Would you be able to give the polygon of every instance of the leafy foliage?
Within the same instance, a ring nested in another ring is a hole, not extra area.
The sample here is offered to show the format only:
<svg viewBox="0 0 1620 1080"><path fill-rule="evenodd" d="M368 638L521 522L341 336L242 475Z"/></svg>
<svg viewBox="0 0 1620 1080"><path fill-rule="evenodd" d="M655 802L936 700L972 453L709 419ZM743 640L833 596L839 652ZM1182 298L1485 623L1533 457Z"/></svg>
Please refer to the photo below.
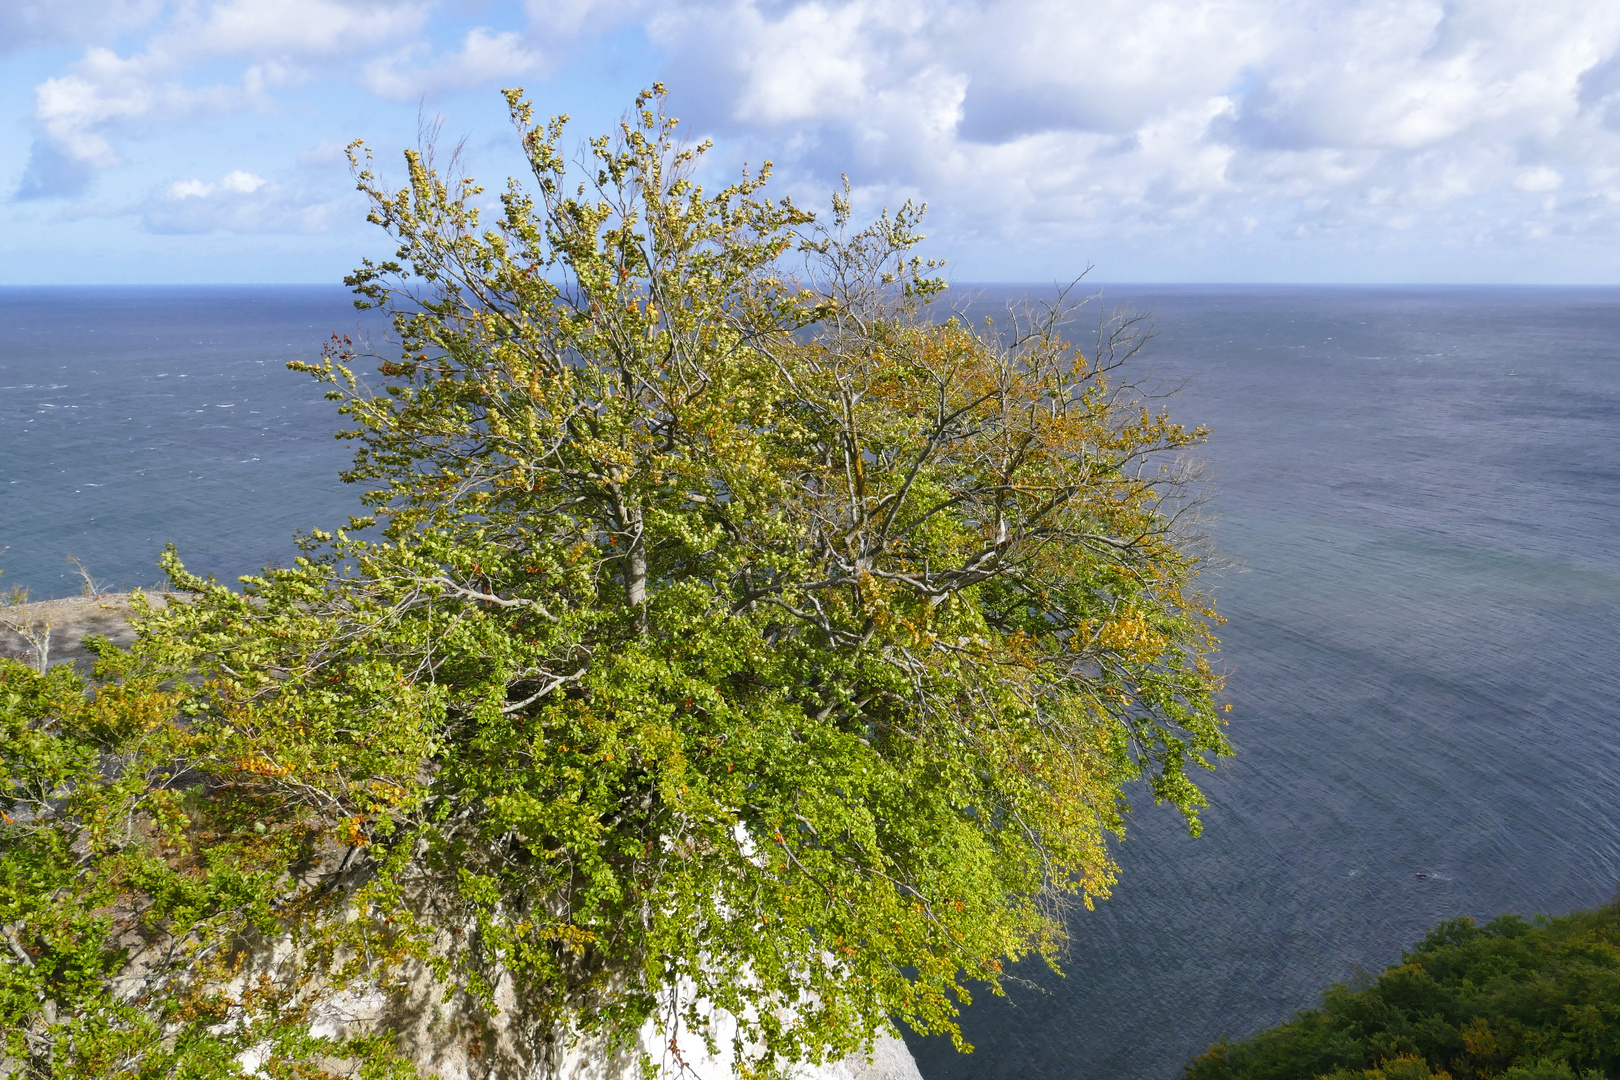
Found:
<svg viewBox="0 0 1620 1080"><path fill-rule="evenodd" d="M358 449L347 479L364 484L380 536L309 535L295 564L226 588L165 560L178 597L142 617L139 640L87 697L67 683L16 721L45 755L18 766L36 842L57 852L50 894L80 913L76 940L112 956L93 1005L18 992L13 1016L47 1046L41 999L171 1054L181 1028L152 999L110 990L124 926L72 875L116 873L87 841L110 810L56 812L58 793L117 789L123 833L154 869L118 894L165 942L226 966L172 965L162 977L216 1003L198 1037L221 1062L250 1044L306 1068L396 1068L379 1040L293 1040L334 986L396 992L425 965L454 1001L490 1012L508 991L505 1021L535 1060L581 1030L624 1046L649 1017L714 1038L713 1009L733 1016L739 1073L848 1053L894 1022L952 1035L968 979L999 989L1003 964L1033 951L1056 960L1065 905L1105 894L1114 877L1107 839L1123 830L1124 784L1140 778L1195 823L1202 798L1186 771L1228 751L1215 699L1213 608L1194 588L1203 557L1180 517L1191 503L1182 451L1199 441L1113 375L1142 342L1135 320L1104 322L1089 354L1060 338L1061 311L1024 317L1011 337L924 316L941 284L911 251L921 210L910 205L854 231L846 192L827 223L762 193L769 169L711 195L691 178L701 148L680 148L660 90L642 97L616 137L592 140L578 182L560 149L563 119L538 126L518 92L508 96L536 181L507 187L493 228L480 227L479 188L412 152L407 186L386 190L357 155L357 177L399 253L352 276L361 304L389 311L397 337L374 388L353 372L362 347L340 339L320 364L294 364L330 385ZM54 718L78 696L90 710L141 700L139 734L70 751ZM260 998L219 996L240 982L257 941L282 943ZM57 955L31 885L12 920L41 957ZM72 776L41 772L51 755L79 754ZM131 1075L174 1071L148 1053ZM150 904L185 893L184 918Z"/></svg>
<svg viewBox="0 0 1620 1080"><path fill-rule="evenodd" d="M1465 918L1443 923L1364 991L1337 986L1325 993L1322 1006L1243 1042L1216 1044L1187 1069L1188 1080L1398 1080L1489 1077L1540 1080L1620 1074L1620 908L1614 906L1531 922L1505 915L1482 927Z"/></svg>
<svg viewBox="0 0 1620 1080"><path fill-rule="evenodd" d="M306 1077L323 1076L322 1061L368 1077L412 1075L385 1037L325 1038L310 1035L310 987L317 974L341 978L343 964L265 963L266 948L277 941L306 943L304 912L321 903L319 875L299 880L322 836L308 814L294 813L264 790L261 762L242 758L240 733L205 723L190 724L189 693L106 646L102 683L89 691L69 664L41 673L0 657L0 928L7 954L0 968L0 1069L8 1076L71 1078L237 1075L237 1056L250 1052L269 1063L304 1063Z"/></svg>

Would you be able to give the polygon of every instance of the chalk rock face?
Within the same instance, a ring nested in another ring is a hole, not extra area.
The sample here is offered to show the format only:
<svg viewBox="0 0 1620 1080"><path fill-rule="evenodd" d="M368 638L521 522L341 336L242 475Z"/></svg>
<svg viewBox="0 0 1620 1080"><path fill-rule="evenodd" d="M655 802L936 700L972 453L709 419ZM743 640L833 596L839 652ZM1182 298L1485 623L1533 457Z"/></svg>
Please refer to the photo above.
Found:
<svg viewBox="0 0 1620 1080"><path fill-rule="evenodd" d="M319 1005L311 1033L324 1036L382 1028L396 1032L420 1074L458 1080L640 1080L639 1058L644 1054L659 1067L664 1080L733 1080L730 1040L735 1028L723 1014L715 1021L713 1033L718 1053L710 1055L701 1036L682 1030L672 1042L650 1022L642 1029L636 1050L611 1055L600 1040L583 1038L566 1047L524 1037L523 1009L508 979L496 985L495 1002L500 1011L492 1016L466 997L454 996L446 1003L442 987L423 973L403 997L386 998L378 993L340 993ZM800 1064L789 1074L792 1080L923 1080L907 1045L894 1035L877 1038L870 1054L857 1054L819 1065ZM245 1070L252 1072L257 1062L244 1058Z"/></svg>
<svg viewBox="0 0 1620 1080"><path fill-rule="evenodd" d="M883 1036L876 1041L870 1056L854 1054L841 1060L820 1065L800 1065L790 1074L794 1080L922 1080L919 1070L905 1043L896 1036ZM640 1080L634 1060L609 1061L581 1047L575 1047L565 1055L555 1075L558 1080ZM660 1075L675 1080L733 1080L729 1056L709 1057L699 1040L681 1056L687 1071L682 1070L667 1049L651 1057L663 1066ZM462 1075L468 1080L480 1074L470 1071ZM445 1080L453 1080L449 1072L440 1072ZM535 1080L546 1074L537 1072Z"/></svg>
<svg viewBox="0 0 1620 1080"><path fill-rule="evenodd" d="M600 1040L582 1039L567 1047L523 1039L522 1007L508 979L497 984L495 999L500 1012L492 1017L475 1005L461 1009L443 1003L442 988L424 977L403 1000L396 998L391 1009L367 1011L366 1003L355 999L348 1021L372 1027L379 1024L398 1032L422 1074L434 1073L447 1080L640 1080L638 1059L643 1053L660 1068L660 1076L669 1080L733 1080L731 1042L736 1026L724 1013L715 1019L712 1033L718 1053L710 1056L701 1035L682 1029L672 1042L651 1021L641 1030L637 1050L611 1055ZM877 1038L870 1055L856 1053L837 1061L796 1067L790 1074L792 1080L923 1080L907 1045L894 1035ZM324 1029L317 1024L316 1034L337 1034L338 1023Z"/></svg>
<svg viewBox="0 0 1620 1080"><path fill-rule="evenodd" d="M129 622L131 611L128 594L107 594L41 601L20 606L0 608L0 655L19 660L38 669L42 658L48 666L64 662L74 662L82 673L88 674L94 662L95 656L82 642L89 635L104 636L120 647L127 647L135 637ZM147 593L148 599L160 608L167 598L161 593Z"/></svg>
<svg viewBox="0 0 1620 1080"><path fill-rule="evenodd" d="M875 1042L870 1058L855 1056L836 1063L822 1066L807 1073L805 1080L922 1080L918 1067L906 1044L899 1037L885 1036Z"/></svg>
<svg viewBox="0 0 1620 1080"><path fill-rule="evenodd" d="M876 1041L870 1056L857 1053L838 1061L815 1065L801 1065L790 1074L794 1080L923 1080L905 1042L893 1036L883 1036ZM683 1080L733 1080L729 1055L708 1057L700 1040L692 1038L681 1056L689 1071L683 1073L668 1050L652 1055L654 1061L663 1065L660 1076ZM600 1069L602 1061L576 1049L564 1062L564 1068L558 1074L559 1080L636 1080L639 1076L632 1062L619 1063L618 1068ZM643 1032L644 1046L649 1040L650 1032Z"/></svg>

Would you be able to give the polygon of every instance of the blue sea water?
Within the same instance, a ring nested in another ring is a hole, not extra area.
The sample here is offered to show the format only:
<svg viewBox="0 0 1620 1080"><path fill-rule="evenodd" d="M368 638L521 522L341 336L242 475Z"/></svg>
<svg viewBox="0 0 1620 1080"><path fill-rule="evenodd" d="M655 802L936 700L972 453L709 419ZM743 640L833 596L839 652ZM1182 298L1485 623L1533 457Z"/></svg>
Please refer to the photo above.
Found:
<svg viewBox="0 0 1620 1080"><path fill-rule="evenodd" d="M382 331L375 318L364 326L342 287L0 289L0 549L0 587L25 586L38 598L78 593L81 582L66 558L75 556L108 585L148 585L162 578L156 561L166 542L174 542L191 569L227 579L291 557L289 539L295 530L340 527L360 509L356 493L337 480L351 453L334 435L340 419L313 379L285 370L288 359L319 360L323 343L333 332Z"/></svg>
<svg viewBox="0 0 1620 1080"><path fill-rule="evenodd" d="M1018 972L1039 987L976 1001L963 1026L977 1053L961 1058L942 1040L912 1040L927 1080L1055 1078L1171 1080L1192 1056L1221 1036L1243 1037L1314 1003L1326 984L1382 968L1442 918L1564 912L1610 900L1620 879L1620 290L1494 289L1110 289L1109 298L1154 312L1161 332L1142 359L1150 381L1184 387L1170 403L1175 416L1212 427L1205 455L1216 471L1214 539L1240 565L1217 579L1236 758L1211 778L1203 838L1191 841L1166 809L1142 806L1118 855L1122 873L1113 898L1074 920L1072 952L1061 980L1030 964Z"/></svg>
<svg viewBox="0 0 1620 1080"><path fill-rule="evenodd" d="M1065 978L1027 964L1005 1000L981 995L964 1018L976 1054L960 1057L941 1039L910 1040L926 1080L1172 1080L1192 1056L1222 1035L1241 1037L1311 1004L1326 984L1385 966L1441 918L1566 911L1611 899L1620 874L1620 289L1141 288L1110 288L1105 300L1154 311L1160 334L1140 359L1141 380L1181 391L1168 402L1177 418L1213 429L1204 454L1214 471L1211 534L1233 565L1216 576L1236 757L1209 778L1204 836L1191 840L1170 811L1145 803L1134 812L1114 896L1075 918ZM67 553L110 582L153 582L157 552L172 539L192 568L229 577L290 556L293 529L344 524L355 494L335 480L348 448L330 437L338 419L313 382L282 370L285 360L316 357L329 332L354 332L358 321L341 289L164 290L0 290L0 584L25 584L41 595L77 592ZM998 310L1005 289L984 291L975 311Z"/></svg>

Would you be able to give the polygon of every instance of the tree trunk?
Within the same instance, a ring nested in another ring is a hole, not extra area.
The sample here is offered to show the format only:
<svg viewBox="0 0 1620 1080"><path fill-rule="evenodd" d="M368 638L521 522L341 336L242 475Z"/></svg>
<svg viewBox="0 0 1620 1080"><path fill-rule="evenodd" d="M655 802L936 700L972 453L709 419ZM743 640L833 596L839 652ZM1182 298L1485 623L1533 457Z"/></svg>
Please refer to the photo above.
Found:
<svg viewBox="0 0 1620 1080"><path fill-rule="evenodd" d="M620 529L627 537L628 548L623 561L623 577L628 604L634 611L637 624L640 629L646 629L647 560L643 517L639 506L620 504Z"/></svg>

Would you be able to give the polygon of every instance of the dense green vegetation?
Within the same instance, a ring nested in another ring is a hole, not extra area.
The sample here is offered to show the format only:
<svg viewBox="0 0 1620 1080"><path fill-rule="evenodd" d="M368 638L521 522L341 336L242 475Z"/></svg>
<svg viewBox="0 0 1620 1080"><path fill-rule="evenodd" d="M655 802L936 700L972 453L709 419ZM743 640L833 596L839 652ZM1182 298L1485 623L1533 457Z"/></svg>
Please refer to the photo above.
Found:
<svg viewBox="0 0 1620 1080"><path fill-rule="evenodd" d="M852 227L847 192L825 221L763 193L767 172L706 193L657 91L574 161L561 149L564 119L538 124L518 92L508 97L534 177L488 201L455 164L412 151L403 187L385 188L357 149L356 178L398 254L351 277L361 304L392 316L387 345L336 340L322 360L301 365L338 401L372 517L305 538L297 561L230 587L192 575L169 553L170 603L142 613L131 651L106 650L96 683L1 666L0 1073L36 1078L233 1075L250 1059L274 1076L383 1075L410 1067L394 1051L458 1045L489 1075L528 1075L578 1036L627 1045L649 1023L724 1043L741 1075L774 1076L789 1062L842 1056L898 1023L951 1035L970 980L998 988L1005 962L1061 948L1064 908L1107 892L1132 780L1197 822L1196 770L1226 752L1210 602L1196 588L1205 555L1187 526L1190 431L1114 375L1142 341L1131 319L1103 324L1088 351L1061 338L1061 310L1034 313L1005 336L924 312L942 285L915 255L917 208ZM311 1035L342 993L443 1019L397 1042L361 1026Z"/></svg>
<svg viewBox="0 0 1620 1080"><path fill-rule="evenodd" d="M174 679L186 669L170 643L153 640L131 655L108 648L93 691L69 664L42 675L16 661L0 657L0 970L0 1076L32 1080L109 1077L219 1077L242 1074L238 1056L256 1047L266 1059L288 1062L332 1059L369 1078L413 1076L388 1036L369 1033L352 1038L309 1037L310 987L319 980L359 977L375 947L385 962L394 947L362 919L350 926L360 936L333 934L298 964L256 964L266 942L299 932L299 922L320 905L319 873L300 883L296 871L316 857L324 837L261 788L227 780L244 740L220 725L188 722L188 691ZM365 886L357 880L345 894L364 903ZM383 762L394 748L381 747L369 766Z"/></svg>
<svg viewBox="0 0 1620 1080"><path fill-rule="evenodd" d="M1610 906L1551 919L1529 921L1507 914L1481 927L1466 918L1443 923L1365 990L1336 986L1325 993L1322 1006L1243 1042L1217 1044L1187 1069L1188 1080L1423 1080L1430 1078L1528 1080L1620 1076L1620 907Z"/></svg>

